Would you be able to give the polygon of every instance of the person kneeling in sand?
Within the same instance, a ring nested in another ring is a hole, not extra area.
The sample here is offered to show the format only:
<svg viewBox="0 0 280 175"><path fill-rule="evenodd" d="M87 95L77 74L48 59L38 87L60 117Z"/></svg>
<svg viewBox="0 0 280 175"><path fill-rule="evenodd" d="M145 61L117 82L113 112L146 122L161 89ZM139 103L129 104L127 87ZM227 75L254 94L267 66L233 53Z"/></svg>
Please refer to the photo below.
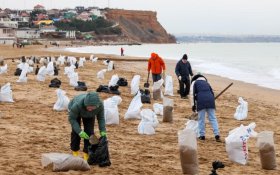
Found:
<svg viewBox="0 0 280 175"><path fill-rule="evenodd" d="M207 80L203 75L199 74L197 74L192 78L191 83L190 95L193 96L193 102L191 99L193 113L194 112L198 111L198 116L199 138L201 140L205 140L205 116L206 112L208 114L208 118L210 122L217 142L221 142L221 140L219 134L219 129L217 119L215 115L215 99L213 91L210 85Z"/></svg>
<svg viewBox="0 0 280 175"><path fill-rule="evenodd" d="M69 118L68 118L72 128L71 137L71 142L70 146L74 156L78 156L79 155L80 143L81 138L85 139L84 140L84 146L83 150L84 154L84 159L88 161L88 148L90 145L89 140L89 136L93 135L94 133L94 127L95 117L97 117L100 134L101 136L105 137L107 136L106 131L105 125L104 110L104 106L102 100L100 100L98 93L94 92L89 92L89 93L77 95L71 100L68 106L69 116ZM82 120L84 128L84 132L81 128L81 120Z"/></svg>

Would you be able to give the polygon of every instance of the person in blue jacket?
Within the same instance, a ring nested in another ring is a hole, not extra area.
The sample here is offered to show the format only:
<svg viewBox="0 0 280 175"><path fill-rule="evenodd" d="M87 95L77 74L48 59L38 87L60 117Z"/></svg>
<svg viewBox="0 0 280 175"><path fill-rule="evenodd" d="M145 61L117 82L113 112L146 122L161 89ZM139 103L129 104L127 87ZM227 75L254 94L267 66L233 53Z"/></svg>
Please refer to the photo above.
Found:
<svg viewBox="0 0 280 175"><path fill-rule="evenodd" d="M180 94L181 98L186 99L189 94L190 88L190 76L193 76L193 74L191 66L189 62L188 63L188 58L187 54L184 54L182 58L177 64L175 70L175 72L178 78L180 87Z"/></svg>
<svg viewBox="0 0 280 175"><path fill-rule="evenodd" d="M215 114L215 99L213 91L210 85L207 80L203 75L199 74L197 74L192 78L191 83L191 90L190 94L193 96L193 100L191 100L192 104L192 108L193 112L198 112L198 116L199 138L201 140L205 140L205 115L207 112L209 121L211 124L215 138L216 142L221 142L218 123Z"/></svg>

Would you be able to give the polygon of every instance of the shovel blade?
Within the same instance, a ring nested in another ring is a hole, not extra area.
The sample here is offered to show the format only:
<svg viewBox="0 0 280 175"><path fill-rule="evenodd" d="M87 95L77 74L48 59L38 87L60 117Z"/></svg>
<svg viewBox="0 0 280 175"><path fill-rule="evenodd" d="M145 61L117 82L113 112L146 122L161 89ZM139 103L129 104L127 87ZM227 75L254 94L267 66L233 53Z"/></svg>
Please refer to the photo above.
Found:
<svg viewBox="0 0 280 175"><path fill-rule="evenodd" d="M149 88L150 84L148 83L144 83L144 87L147 88Z"/></svg>

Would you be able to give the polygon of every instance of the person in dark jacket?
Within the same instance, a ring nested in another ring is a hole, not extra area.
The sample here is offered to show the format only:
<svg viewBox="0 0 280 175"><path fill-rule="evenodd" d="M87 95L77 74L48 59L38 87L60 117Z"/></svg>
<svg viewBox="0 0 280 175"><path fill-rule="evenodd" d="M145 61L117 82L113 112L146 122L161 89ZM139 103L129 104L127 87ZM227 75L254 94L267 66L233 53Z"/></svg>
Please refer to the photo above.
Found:
<svg viewBox="0 0 280 175"><path fill-rule="evenodd" d="M191 90L190 94L193 96L192 107L193 112L198 112L198 116L199 138L201 140L205 140L205 116L206 112L208 114L208 118L210 122L217 142L221 142L220 136L219 133L219 128L216 116L215 115L215 99L213 91L210 85L207 80L203 75L200 74L193 76L192 81Z"/></svg>
<svg viewBox="0 0 280 175"><path fill-rule="evenodd" d="M178 78L180 87L180 92L181 98L185 99L189 95L190 87L190 75L193 76L193 74L191 66L189 62L188 63L188 58L187 54L184 54L182 58L177 64L175 70L175 72Z"/></svg>
<svg viewBox="0 0 280 175"><path fill-rule="evenodd" d="M103 103L100 99L98 93L94 92L89 92L89 93L77 95L71 100L68 106L69 115L68 119L70 123L72 128L71 137L71 149L73 152L74 157L79 155L80 143L81 138L85 139L84 140L84 146L83 150L84 154L84 159L87 160L88 158L88 146L90 146L89 139L89 138L93 133L94 135L94 129L95 117L96 119L97 117L100 134L101 136L106 137L106 133L104 113L104 107ZM81 120L82 120L84 128L84 130L81 129Z"/></svg>

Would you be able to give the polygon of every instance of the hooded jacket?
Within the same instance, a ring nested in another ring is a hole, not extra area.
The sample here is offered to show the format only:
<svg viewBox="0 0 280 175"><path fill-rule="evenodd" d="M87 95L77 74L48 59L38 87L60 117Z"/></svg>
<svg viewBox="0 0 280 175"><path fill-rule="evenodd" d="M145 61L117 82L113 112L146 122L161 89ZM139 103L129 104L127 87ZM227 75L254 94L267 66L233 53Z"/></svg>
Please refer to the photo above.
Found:
<svg viewBox="0 0 280 175"><path fill-rule="evenodd" d="M95 117L97 117L99 127L99 131L106 131L105 124L104 111L104 107L103 103L96 92L90 92L86 94L81 94L77 96L74 97L70 102L68 106L69 115L68 118L73 130L78 134L82 131L77 120L78 117L85 118L93 118L93 122L96 122L95 121ZM97 108L92 111L87 111L86 106L97 106L95 107ZM94 123L93 124L94 127Z"/></svg>
<svg viewBox="0 0 280 175"><path fill-rule="evenodd" d="M163 69L164 71L165 69L165 64L161 57L160 58L157 54L153 53L152 52L151 57L148 61L148 71L150 71L151 69L152 74L161 74Z"/></svg>
<svg viewBox="0 0 280 175"><path fill-rule="evenodd" d="M187 60L187 63L183 63L182 58L176 65L175 72L177 76L177 77L181 76L183 81L185 80L189 80L189 77L190 75L193 76L193 74L191 66L189 62Z"/></svg>

